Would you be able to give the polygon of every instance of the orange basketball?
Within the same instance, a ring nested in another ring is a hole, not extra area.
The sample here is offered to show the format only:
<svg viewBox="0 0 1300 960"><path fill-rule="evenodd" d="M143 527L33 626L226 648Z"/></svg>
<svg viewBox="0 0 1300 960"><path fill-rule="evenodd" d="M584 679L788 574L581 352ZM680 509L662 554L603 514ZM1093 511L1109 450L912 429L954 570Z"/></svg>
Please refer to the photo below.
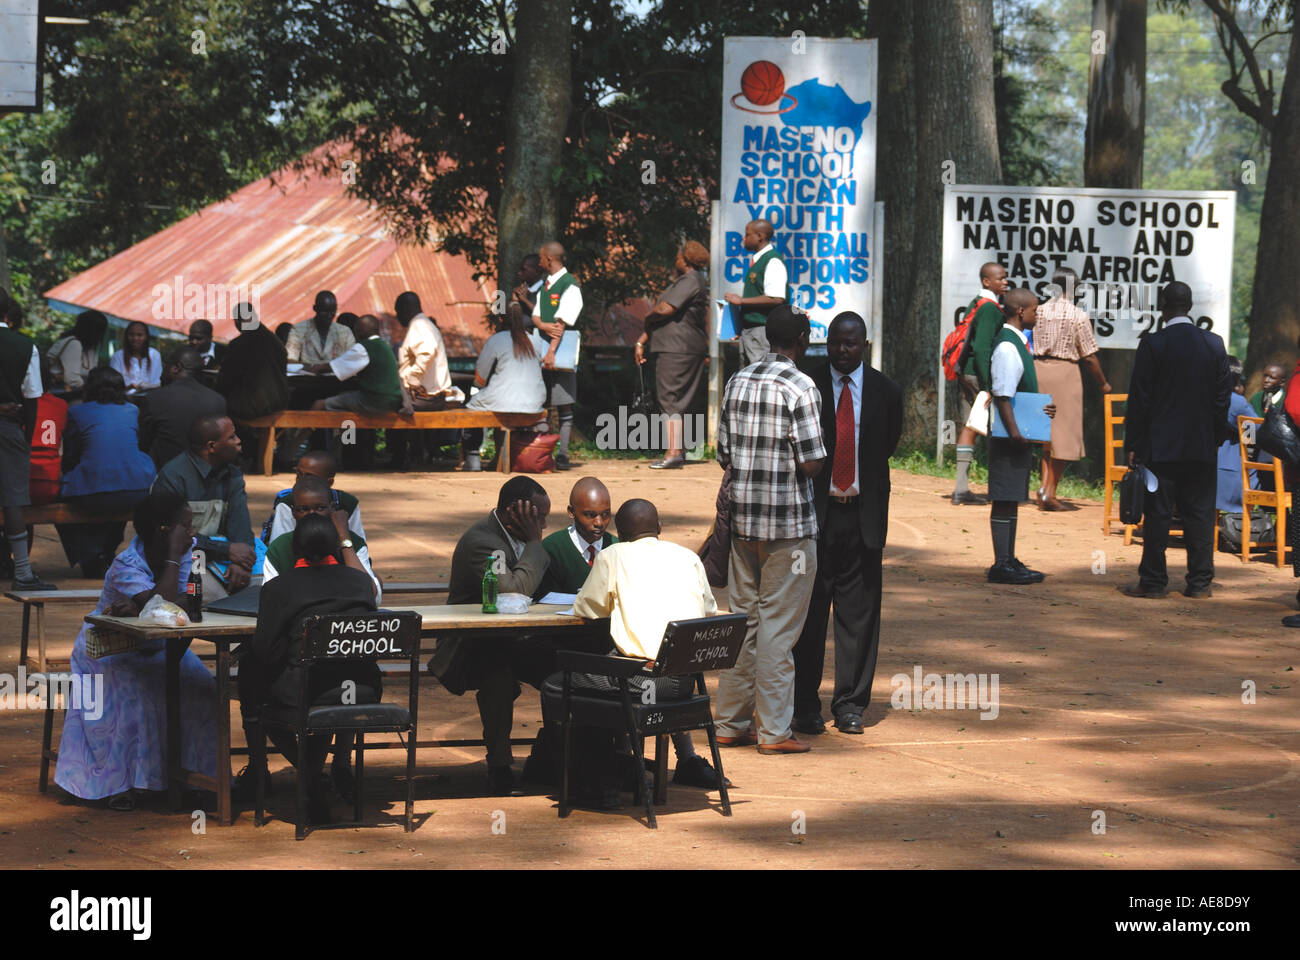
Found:
<svg viewBox="0 0 1300 960"><path fill-rule="evenodd" d="M741 91L749 102L757 106L766 106L778 102L784 93L784 77L779 67L770 61L762 60L751 63L744 71L741 78Z"/></svg>

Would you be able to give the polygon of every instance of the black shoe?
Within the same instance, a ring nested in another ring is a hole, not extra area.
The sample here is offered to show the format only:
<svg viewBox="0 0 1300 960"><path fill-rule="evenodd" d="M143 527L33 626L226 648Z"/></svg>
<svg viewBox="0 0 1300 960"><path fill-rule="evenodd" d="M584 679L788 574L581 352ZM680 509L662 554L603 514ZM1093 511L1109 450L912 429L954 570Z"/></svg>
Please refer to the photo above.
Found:
<svg viewBox="0 0 1300 960"><path fill-rule="evenodd" d="M509 796L514 795L516 788L512 768L507 766L489 767L487 775L493 794L497 796Z"/></svg>
<svg viewBox="0 0 1300 960"><path fill-rule="evenodd" d="M1293 614L1282 618L1282 622L1283 626L1291 628L1300 628L1300 614Z"/></svg>
<svg viewBox="0 0 1300 960"><path fill-rule="evenodd" d="M567 455L563 454L559 454L554 457L555 468L560 471L566 471L572 468L571 464Z"/></svg>
<svg viewBox="0 0 1300 960"><path fill-rule="evenodd" d="M335 790L344 801L350 803L354 802L356 785L350 766L340 764L331 766L330 776L331 784Z"/></svg>
<svg viewBox="0 0 1300 960"><path fill-rule="evenodd" d="M704 757L697 755L678 761L671 782L678 785L715 789L718 787L718 776L716 771ZM730 788L731 782L726 779L726 785Z"/></svg>
<svg viewBox="0 0 1300 960"><path fill-rule="evenodd" d="M1206 587L1195 589L1188 587L1182 591L1183 595L1190 599L1206 599L1212 597L1212 591L1211 587L1207 586Z"/></svg>
<svg viewBox="0 0 1300 960"><path fill-rule="evenodd" d="M974 492L968 490L961 493L954 492L951 497L951 501L954 506L959 506L964 504L971 505L985 505L989 503L987 497L973 493Z"/></svg>
<svg viewBox="0 0 1300 960"><path fill-rule="evenodd" d="M614 786L610 785L602 788L591 788L578 791L570 796L571 805L588 809L605 810L621 810L624 805L619 789Z"/></svg>
<svg viewBox="0 0 1300 960"><path fill-rule="evenodd" d="M1043 575L1017 567L1008 561L992 565L987 572L988 582L997 584L1018 585L1028 585L1040 582Z"/></svg>
<svg viewBox="0 0 1300 960"><path fill-rule="evenodd" d="M675 457L663 459L650 464L650 469L662 470L665 469L680 469L684 466L685 458L681 456L675 456Z"/></svg>
<svg viewBox="0 0 1300 960"><path fill-rule="evenodd" d="M820 735L826 733L826 725L820 714L806 714L793 718L792 726L795 731L809 735Z"/></svg>
<svg viewBox="0 0 1300 960"><path fill-rule="evenodd" d="M1156 589L1144 587L1140 582L1116 587L1120 592L1129 597L1147 599L1161 599L1167 596L1168 591L1167 588Z"/></svg>
<svg viewBox="0 0 1300 960"><path fill-rule="evenodd" d="M1012 557L1010 563L1024 575L1028 575L1034 578L1031 582L1042 582L1045 578L1045 574L1027 568L1018 558Z"/></svg>
<svg viewBox="0 0 1300 960"><path fill-rule="evenodd" d="M44 581L34 574L31 578L26 580L22 580L15 578L12 582L12 588L15 592L20 591L54 591L59 589L57 585Z"/></svg>
<svg viewBox="0 0 1300 960"><path fill-rule="evenodd" d="M846 714L836 718L835 723L836 728L842 733L848 734L859 735L863 734L864 729L860 715Z"/></svg>
<svg viewBox="0 0 1300 960"><path fill-rule="evenodd" d="M255 801L255 788L254 777L250 767L246 764L232 780L231 791L233 801L241 803L250 803ZM270 797L273 793L272 781L269 769L264 771L263 782L264 797Z"/></svg>

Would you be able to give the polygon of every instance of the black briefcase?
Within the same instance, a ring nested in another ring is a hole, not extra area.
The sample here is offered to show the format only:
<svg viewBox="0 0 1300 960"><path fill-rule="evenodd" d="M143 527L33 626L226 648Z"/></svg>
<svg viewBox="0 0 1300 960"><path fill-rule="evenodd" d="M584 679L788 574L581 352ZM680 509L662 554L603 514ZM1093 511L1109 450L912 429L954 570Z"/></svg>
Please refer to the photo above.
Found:
<svg viewBox="0 0 1300 960"><path fill-rule="evenodd" d="M1122 478L1119 484L1119 515L1121 522L1127 525L1135 525L1142 524L1145 488L1144 478L1139 470L1133 468Z"/></svg>
<svg viewBox="0 0 1300 960"><path fill-rule="evenodd" d="M1277 403L1268 410L1263 421L1256 430L1256 445L1260 448L1286 463L1300 463L1300 435L1295 424L1285 408L1284 403Z"/></svg>

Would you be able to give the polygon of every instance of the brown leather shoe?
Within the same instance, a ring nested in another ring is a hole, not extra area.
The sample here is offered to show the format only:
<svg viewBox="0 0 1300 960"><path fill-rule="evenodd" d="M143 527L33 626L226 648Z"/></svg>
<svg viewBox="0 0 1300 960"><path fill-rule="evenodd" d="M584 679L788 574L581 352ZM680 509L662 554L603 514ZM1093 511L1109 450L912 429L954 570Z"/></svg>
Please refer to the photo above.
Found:
<svg viewBox="0 0 1300 960"><path fill-rule="evenodd" d="M1186 597L1192 599L1207 599L1212 597L1212 590L1209 586L1195 590L1189 588L1183 589L1182 594Z"/></svg>
<svg viewBox="0 0 1300 960"><path fill-rule="evenodd" d="M783 741L773 744L761 744L758 748L758 753L769 755L778 754L805 753L811 751L811 745L792 736Z"/></svg>
<svg viewBox="0 0 1300 960"><path fill-rule="evenodd" d="M736 747L753 746L758 743L757 734L751 729L740 735L732 737L718 735L716 738L719 747Z"/></svg>
<svg viewBox="0 0 1300 960"><path fill-rule="evenodd" d="M1129 597L1148 599L1160 599L1166 597L1168 593L1168 589L1157 591L1150 591L1142 587L1140 583L1135 583L1117 587L1120 592Z"/></svg>

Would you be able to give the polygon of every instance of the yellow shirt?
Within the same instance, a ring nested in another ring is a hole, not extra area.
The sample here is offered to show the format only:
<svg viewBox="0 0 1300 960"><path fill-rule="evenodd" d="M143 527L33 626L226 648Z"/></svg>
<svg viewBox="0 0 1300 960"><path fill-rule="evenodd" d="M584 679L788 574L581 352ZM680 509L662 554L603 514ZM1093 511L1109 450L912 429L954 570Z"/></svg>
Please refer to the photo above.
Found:
<svg viewBox="0 0 1300 960"><path fill-rule="evenodd" d="M667 625L670 621L703 617L717 612L717 605L704 568L696 554L684 547L651 536L632 541L612 544L598 553L587 580L577 596L573 608L576 615L591 619L609 617L611 637L620 654L653 660L657 655Z"/></svg>

